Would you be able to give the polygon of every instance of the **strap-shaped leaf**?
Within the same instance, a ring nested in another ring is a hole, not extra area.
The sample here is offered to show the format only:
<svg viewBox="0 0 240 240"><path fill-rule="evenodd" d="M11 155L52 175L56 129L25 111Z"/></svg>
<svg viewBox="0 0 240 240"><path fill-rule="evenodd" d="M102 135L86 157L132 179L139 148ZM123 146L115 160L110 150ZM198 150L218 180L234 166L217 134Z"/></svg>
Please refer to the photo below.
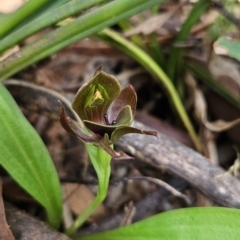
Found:
<svg viewBox="0 0 240 240"><path fill-rule="evenodd" d="M61 191L58 176L50 156L44 144L39 136L31 125L22 114L12 97L3 85L0 83L0 163L18 183L46 209L49 222L52 226L56 227L60 224L62 212L62 206Z"/></svg>
<svg viewBox="0 0 240 240"><path fill-rule="evenodd" d="M171 211L156 215L140 222L125 227L110 231L79 238L79 240L123 240L121 239L130 240L202 240L239 240L240 232L239 226L240 222L240 210L217 207L200 207L198 208L188 208Z"/></svg>

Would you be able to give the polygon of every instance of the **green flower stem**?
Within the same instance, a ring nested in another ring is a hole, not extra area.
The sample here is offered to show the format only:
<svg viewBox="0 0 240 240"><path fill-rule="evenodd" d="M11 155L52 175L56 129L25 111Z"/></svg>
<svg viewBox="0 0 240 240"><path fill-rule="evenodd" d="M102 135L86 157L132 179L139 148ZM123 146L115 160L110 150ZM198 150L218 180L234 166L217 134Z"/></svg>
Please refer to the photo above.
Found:
<svg viewBox="0 0 240 240"><path fill-rule="evenodd" d="M96 197L84 212L76 218L75 222L69 227L65 233L69 236L73 235L77 230L86 220L100 205L106 197L107 195L109 183L110 174L111 170L110 166L111 156L102 149L92 144L86 144L86 146L89 156L97 174L99 183L97 195Z"/></svg>
<svg viewBox="0 0 240 240"><path fill-rule="evenodd" d="M98 193L96 197L88 207L82 214L78 216L74 223L69 227L65 233L66 235L70 236L74 234L77 230L93 212L95 212L105 198L105 196L100 194L99 192L101 192L100 187L99 185L99 189Z"/></svg>
<svg viewBox="0 0 240 240"><path fill-rule="evenodd" d="M180 98L172 82L169 78L157 63L147 54L141 49L131 42L121 36L121 35L114 31L109 29L105 29L97 34L98 38L119 49L134 59L138 62L153 75L162 86L164 86L176 110L184 125L192 139L197 150L200 151L203 149L197 135L189 118Z"/></svg>

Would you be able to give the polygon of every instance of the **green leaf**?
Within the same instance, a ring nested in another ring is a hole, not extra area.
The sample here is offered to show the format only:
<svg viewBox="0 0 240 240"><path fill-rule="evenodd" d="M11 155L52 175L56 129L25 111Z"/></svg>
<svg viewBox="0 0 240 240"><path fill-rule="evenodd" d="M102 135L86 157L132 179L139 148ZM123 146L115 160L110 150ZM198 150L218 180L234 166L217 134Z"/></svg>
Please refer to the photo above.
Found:
<svg viewBox="0 0 240 240"><path fill-rule="evenodd" d="M94 8L93 10L78 18L74 21L66 25L47 34L5 59L0 64L0 81L3 80L33 63L38 61L67 46L73 43L89 36L105 28L133 15L162 2L164 0L151 0L147 1L143 0L116 0L112 1L108 1L108 3L98 8Z"/></svg>
<svg viewBox="0 0 240 240"><path fill-rule="evenodd" d="M236 60L240 61L240 40L234 41L227 39L223 37L220 37L214 44L215 49L216 47L220 49L221 47L222 54L236 59Z"/></svg>
<svg viewBox="0 0 240 240"><path fill-rule="evenodd" d="M189 208L170 211L160 214L154 216L129 226L106 232L87 236L83 236L78 240L123 240L121 239L130 240L238 240L240 235L240 231L239 227L240 223L240 210L217 207L201 207L197 208Z"/></svg>
<svg viewBox="0 0 240 240"><path fill-rule="evenodd" d="M27 18L24 22L20 24L12 31L1 39L0 49L0 53L11 47L12 47L35 33L47 27L55 24L67 18L80 13L80 12L100 3L101 3L107 0L77 0L73 1L61 0L56 1L50 1L48 5L45 6L40 9L37 9L31 17Z"/></svg>
<svg viewBox="0 0 240 240"><path fill-rule="evenodd" d="M194 6L185 22L184 23L181 29L176 38L176 42L181 42L186 41L192 28L197 21L204 12L210 7L211 3L211 1L205 0L199 0ZM179 74L178 73L179 69L181 69L180 64L181 66L183 48L178 48L174 46L173 46L170 52L170 58L167 65L168 66L168 70L167 72L170 79L174 82L176 82L176 80Z"/></svg>
<svg viewBox="0 0 240 240"><path fill-rule="evenodd" d="M48 217L49 224L54 227L58 227L61 221L62 209L62 205L61 190L58 176L50 156L41 139L29 122L25 118L12 97L3 85L0 83L0 134L0 163L6 170L18 183L23 188L41 204L46 209Z"/></svg>
<svg viewBox="0 0 240 240"><path fill-rule="evenodd" d="M91 161L97 174L99 183L98 188L97 195L93 201L91 203L85 210L81 215L79 215L72 225L69 227L65 233L69 236L71 236L84 222L100 205L107 195L111 170L110 164L111 160L111 156L106 152L102 149L92 144L86 144L86 148Z"/></svg>
<svg viewBox="0 0 240 240"><path fill-rule="evenodd" d="M6 34L16 27L16 26L27 18L40 8L47 4L49 4L49 0L30 0L17 10L16 13L12 14L9 14L6 18L5 17L1 23L0 34L0 38L1 38Z"/></svg>

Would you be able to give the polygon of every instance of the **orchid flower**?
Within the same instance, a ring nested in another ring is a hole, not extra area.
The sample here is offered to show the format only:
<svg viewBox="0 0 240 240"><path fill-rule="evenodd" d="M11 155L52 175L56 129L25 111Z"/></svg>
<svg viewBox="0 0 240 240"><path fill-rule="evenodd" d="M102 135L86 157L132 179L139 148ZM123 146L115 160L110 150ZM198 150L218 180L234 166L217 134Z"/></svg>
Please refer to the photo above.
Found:
<svg viewBox="0 0 240 240"><path fill-rule="evenodd" d="M96 72L92 80L91 80L82 86L77 93L72 103L72 107L83 123L83 127L81 126L67 115L65 111L62 102L60 108L60 121L64 129L81 140L86 143L86 147L88 154L97 174L99 182L97 196L85 211L79 216L76 219L66 232L67 235L72 235L81 225L97 208L106 197L108 189L111 170L110 166L111 158L122 159L129 159L130 157L123 153L116 152L113 148L113 144L124 134L133 133L152 135L156 136L156 131L144 131L130 126L133 121L136 109L137 99L136 93L133 87L129 85L125 88L121 90L120 84L116 78L104 72L100 68Z"/></svg>
<svg viewBox="0 0 240 240"><path fill-rule="evenodd" d="M120 82L114 77L98 69L95 74L92 80L91 80L82 86L77 93L72 103L72 108L78 115L84 124L83 128L77 123L66 115L63 105L61 103L60 121L64 129L70 133L76 136L85 143L91 143L102 148L114 158L126 158L125 154L114 151L111 146L113 144L122 136L129 133L136 133L156 136L156 132L152 131L144 131L130 126L133 121L136 109L137 99L136 93L132 85L128 85L127 87L121 90Z"/></svg>

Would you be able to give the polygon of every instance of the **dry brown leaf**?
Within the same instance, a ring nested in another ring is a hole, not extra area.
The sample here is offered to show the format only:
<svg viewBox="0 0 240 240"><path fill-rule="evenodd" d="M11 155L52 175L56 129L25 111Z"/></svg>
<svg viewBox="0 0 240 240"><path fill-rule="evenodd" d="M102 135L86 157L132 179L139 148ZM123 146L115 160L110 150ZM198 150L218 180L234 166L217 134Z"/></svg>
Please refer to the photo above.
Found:
<svg viewBox="0 0 240 240"><path fill-rule="evenodd" d="M216 54L212 54L211 59L209 63L209 69L217 81L221 84L228 90L237 97L239 97L240 93L240 80L239 63L234 60L233 59L222 56L220 56Z"/></svg>
<svg viewBox="0 0 240 240"><path fill-rule="evenodd" d="M134 205L133 201L130 201L129 204L124 207L124 217L120 225L121 226L126 226L131 224L136 211L136 207Z"/></svg>
<svg viewBox="0 0 240 240"><path fill-rule="evenodd" d="M11 204L7 202L4 202L6 214L6 217L9 224L13 233L17 240L71 240L67 236L51 228L50 226L36 218L23 211L18 209ZM2 239L1 237L1 240L6 240L6 238ZM1 231L3 229L0 229L0 233Z"/></svg>
<svg viewBox="0 0 240 240"><path fill-rule="evenodd" d="M144 22L140 24L134 28L125 32L124 36L128 37L135 34L140 34L147 35L153 32L162 27L167 20L171 18L182 5L183 4L180 4L175 7L171 7L173 8L171 10L167 12L150 18Z"/></svg>
<svg viewBox="0 0 240 240"><path fill-rule="evenodd" d="M0 63L2 61L14 53L15 53L20 49L18 45L17 45L13 47L4 52L3 55L0 55Z"/></svg>
<svg viewBox="0 0 240 240"><path fill-rule="evenodd" d="M207 118L207 107L205 99L201 91L197 88L196 83L192 76L189 74L186 79L188 84L193 92L195 105L195 114L198 119L203 123L205 127L211 131L216 132L220 132L225 131L239 124L240 122L240 118L236 119L232 121L225 121L221 119L217 120L218 121L209 122Z"/></svg>
<svg viewBox="0 0 240 240"><path fill-rule="evenodd" d="M65 184L64 183L64 188L66 199L66 200L68 203L70 208L74 214L78 216L78 215L82 214L84 210L88 207L95 197L91 191L84 185L69 183ZM104 213L105 210L102 204L91 217L92 218L94 218L100 214Z"/></svg>
<svg viewBox="0 0 240 240"><path fill-rule="evenodd" d="M188 134L187 134L179 128L176 127L172 125L165 121L160 120L160 119L153 116L149 114L145 111L141 111L139 110L136 112L135 119L136 120L150 126L157 131L169 137L186 145L192 148L193 146L193 144Z"/></svg>
<svg viewBox="0 0 240 240"><path fill-rule="evenodd" d="M236 149L237 154L237 158L234 162L232 166L230 167L226 173L222 174L217 176L217 178L222 177L224 177L230 174L234 176L239 179L240 179L240 153L239 149Z"/></svg>
<svg viewBox="0 0 240 240"><path fill-rule="evenodd" d="M2 197L2 180L0 177L0 240L13 240L15 239L12 233L6 220L5 214L5 210Z"/></svg>
<svg viewBox="0 0 240 240"><path fill-rule="evenodd" d="M212 122L205 121L204 123L206 127L210 130L214 132L220 132L225 131L239 124L240 122L240 118L232 121L228 121L220 120L222 119Z"/></svg>
<svg viewBox="0 0 240 240"><path fill-rule="evenodd" d="M204 146L205 155L214 163L217 163L218 160L216 146L215 147L214 137L212 133L213 132L220 132L228 130L232 128L240 123L240 118L237 119L232 121L225 121L221 119L217 120L218 121L209 122L207 118L207 105L203 94L197 86L195 79L189 74L186 77L186 81L190 89L193 96L195 114L198 120L204 127L204 128L200 129L202 142Z"/></svg>
<svg viewBox="0 0 240 240"><path fill-rule="evenodd" d="M203 94L197 86L197 84L194 78L189 74L187 74L186 78L186 82L189 87L193 98L195 115L197 119L200 124L200 138L204 148L204 152L205 156L209 158L212 163L217 164L218 162L218 158L216 146L213 133L205 126L206 122L208 122L207 117L207 105Z"/></svg>

